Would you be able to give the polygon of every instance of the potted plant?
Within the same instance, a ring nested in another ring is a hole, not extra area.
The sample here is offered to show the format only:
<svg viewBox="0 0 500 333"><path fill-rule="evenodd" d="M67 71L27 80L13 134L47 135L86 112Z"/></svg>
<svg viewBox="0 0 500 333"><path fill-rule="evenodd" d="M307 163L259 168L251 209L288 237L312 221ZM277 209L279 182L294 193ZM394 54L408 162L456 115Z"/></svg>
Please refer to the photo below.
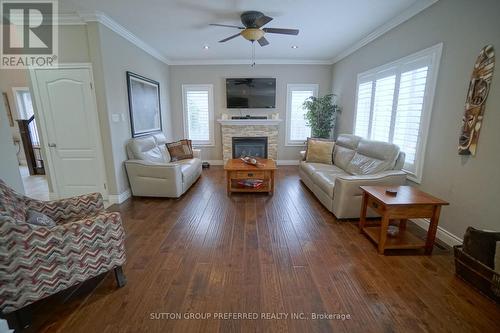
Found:
<svg viewBox="0 0 500 333"><path fill-rule="evenodd" d="M340 112L340 107L335 102L336 95L332 94L328 94L322 97L316 97L312 96L306 99L302 106L306 109L305 118L307 126L311 126L311 136L317 138L330 138L332 130L334 130L337 112Z"/></svg>

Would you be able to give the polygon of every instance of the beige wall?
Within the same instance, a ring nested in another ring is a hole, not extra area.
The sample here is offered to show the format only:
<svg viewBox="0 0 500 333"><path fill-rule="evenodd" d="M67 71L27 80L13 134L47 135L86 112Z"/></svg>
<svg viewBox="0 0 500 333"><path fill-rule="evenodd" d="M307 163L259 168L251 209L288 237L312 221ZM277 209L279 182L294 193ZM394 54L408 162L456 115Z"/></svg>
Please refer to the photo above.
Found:
<svg viewBox="0 0 500 333"><path fill-rule="evenodd" d="M90 23L88 27L88 32L91 60L93 64L95 84L105 159L109 193L115 195L121 194L129 189L128 181L123 163L127 159L125 145L131 137L126 76L127 70L160 82L160 91L163 129L166 135L171 138L168 78L168 66L161 62L104 26L97 23ZM112 122L112 114L124 115L126 121Z"/></svg>
<svg viewBox="0 0 500 333"><path fill-rule="evenodd" d="M272 113L279 112L281 119L285 119L286 111L286 86L290 83L310 83L319 84L319 94L323 95L331 92L331 65L257 65L254 69L247 65L202 65L198 66L170 66L170 91L172 110L173 132L175 139L184 138L183 127L182 84L214 84L215 119L220 119L221 112L227 113L225 97L225 78L232 77L272 77L277 79L276 110L262 111L241 109L243 115L249 114L253 115L262 114L268 115ZM304 147L291 147L285 146L285 120L280 124L278 160L299 160L299 151ZM216 121L215 126L215 147L202 147L202 156L203 160L222 160L221 132L220 125ZM230 114L239 115L238 111L231 111Z"/></svg>
<svg viewBox="0 0 500 333"><path fill-rule="evenodd" d="M357 74L369 69L389 62L441 42L444 44L436 91L423 173L422 189L449 201L451 205L443 209L440 225L444 229L461 238L468 225L489 229L500 230L500 174L499 170L500 160L500 74L498 68L491 87L476 157L459 156L457 152L458 139L466 94L474 62L481 48L487 44L493 44L498 54L500 53L500 21L497 16L500 11L500 2L496 0L471 1L467 0L441 0L426 10L337 63L333 67L333 91L340 95L340 103L344 109L339 121L340 133L351 133L353 129L355 101L356 79Z"/></svg>

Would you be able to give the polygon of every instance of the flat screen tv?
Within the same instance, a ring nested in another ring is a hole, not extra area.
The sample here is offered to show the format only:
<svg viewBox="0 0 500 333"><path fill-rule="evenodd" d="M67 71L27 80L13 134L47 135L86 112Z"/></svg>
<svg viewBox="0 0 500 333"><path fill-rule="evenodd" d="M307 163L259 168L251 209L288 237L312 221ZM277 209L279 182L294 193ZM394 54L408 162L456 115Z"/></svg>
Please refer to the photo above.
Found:
<svg viewBox="0 0 500 333"><path fill-rule="evenodd" d="M276 78L226 78L226 93L227 107L228 109L261 108L275 108L276 92Z"/></svg>

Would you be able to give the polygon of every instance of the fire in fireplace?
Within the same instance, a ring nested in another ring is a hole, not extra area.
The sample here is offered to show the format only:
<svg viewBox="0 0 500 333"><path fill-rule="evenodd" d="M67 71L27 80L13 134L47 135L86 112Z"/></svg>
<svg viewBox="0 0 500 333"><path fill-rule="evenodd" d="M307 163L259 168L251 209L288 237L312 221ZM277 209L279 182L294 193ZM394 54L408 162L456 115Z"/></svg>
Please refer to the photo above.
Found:
<svg viewBox="0 0 500 333"><path fill-rule="evenodd" d="M232 152L233 158L238 158L248 156L264 158L267 158L268 154L268 137L232 137Z"/></svg>

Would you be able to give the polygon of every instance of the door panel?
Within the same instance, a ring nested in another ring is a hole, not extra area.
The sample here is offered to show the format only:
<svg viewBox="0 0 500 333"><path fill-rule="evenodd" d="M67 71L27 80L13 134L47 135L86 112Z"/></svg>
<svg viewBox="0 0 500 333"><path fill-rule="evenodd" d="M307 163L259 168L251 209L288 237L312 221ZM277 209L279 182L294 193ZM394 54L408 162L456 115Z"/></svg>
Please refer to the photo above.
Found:
<svg viewBox="0 0 500 333"><path fill-rule="evenodd" d="M105 181L102 151L95 99L91 86L91 76L90 69L84 68L77 68L73 69L44 69L36 70L36 81L41 107L41 114L46 131L47 143L52 169L55 174L50 176L60 197L66 197L93 192L101 192L106 198Z"/></svg>

